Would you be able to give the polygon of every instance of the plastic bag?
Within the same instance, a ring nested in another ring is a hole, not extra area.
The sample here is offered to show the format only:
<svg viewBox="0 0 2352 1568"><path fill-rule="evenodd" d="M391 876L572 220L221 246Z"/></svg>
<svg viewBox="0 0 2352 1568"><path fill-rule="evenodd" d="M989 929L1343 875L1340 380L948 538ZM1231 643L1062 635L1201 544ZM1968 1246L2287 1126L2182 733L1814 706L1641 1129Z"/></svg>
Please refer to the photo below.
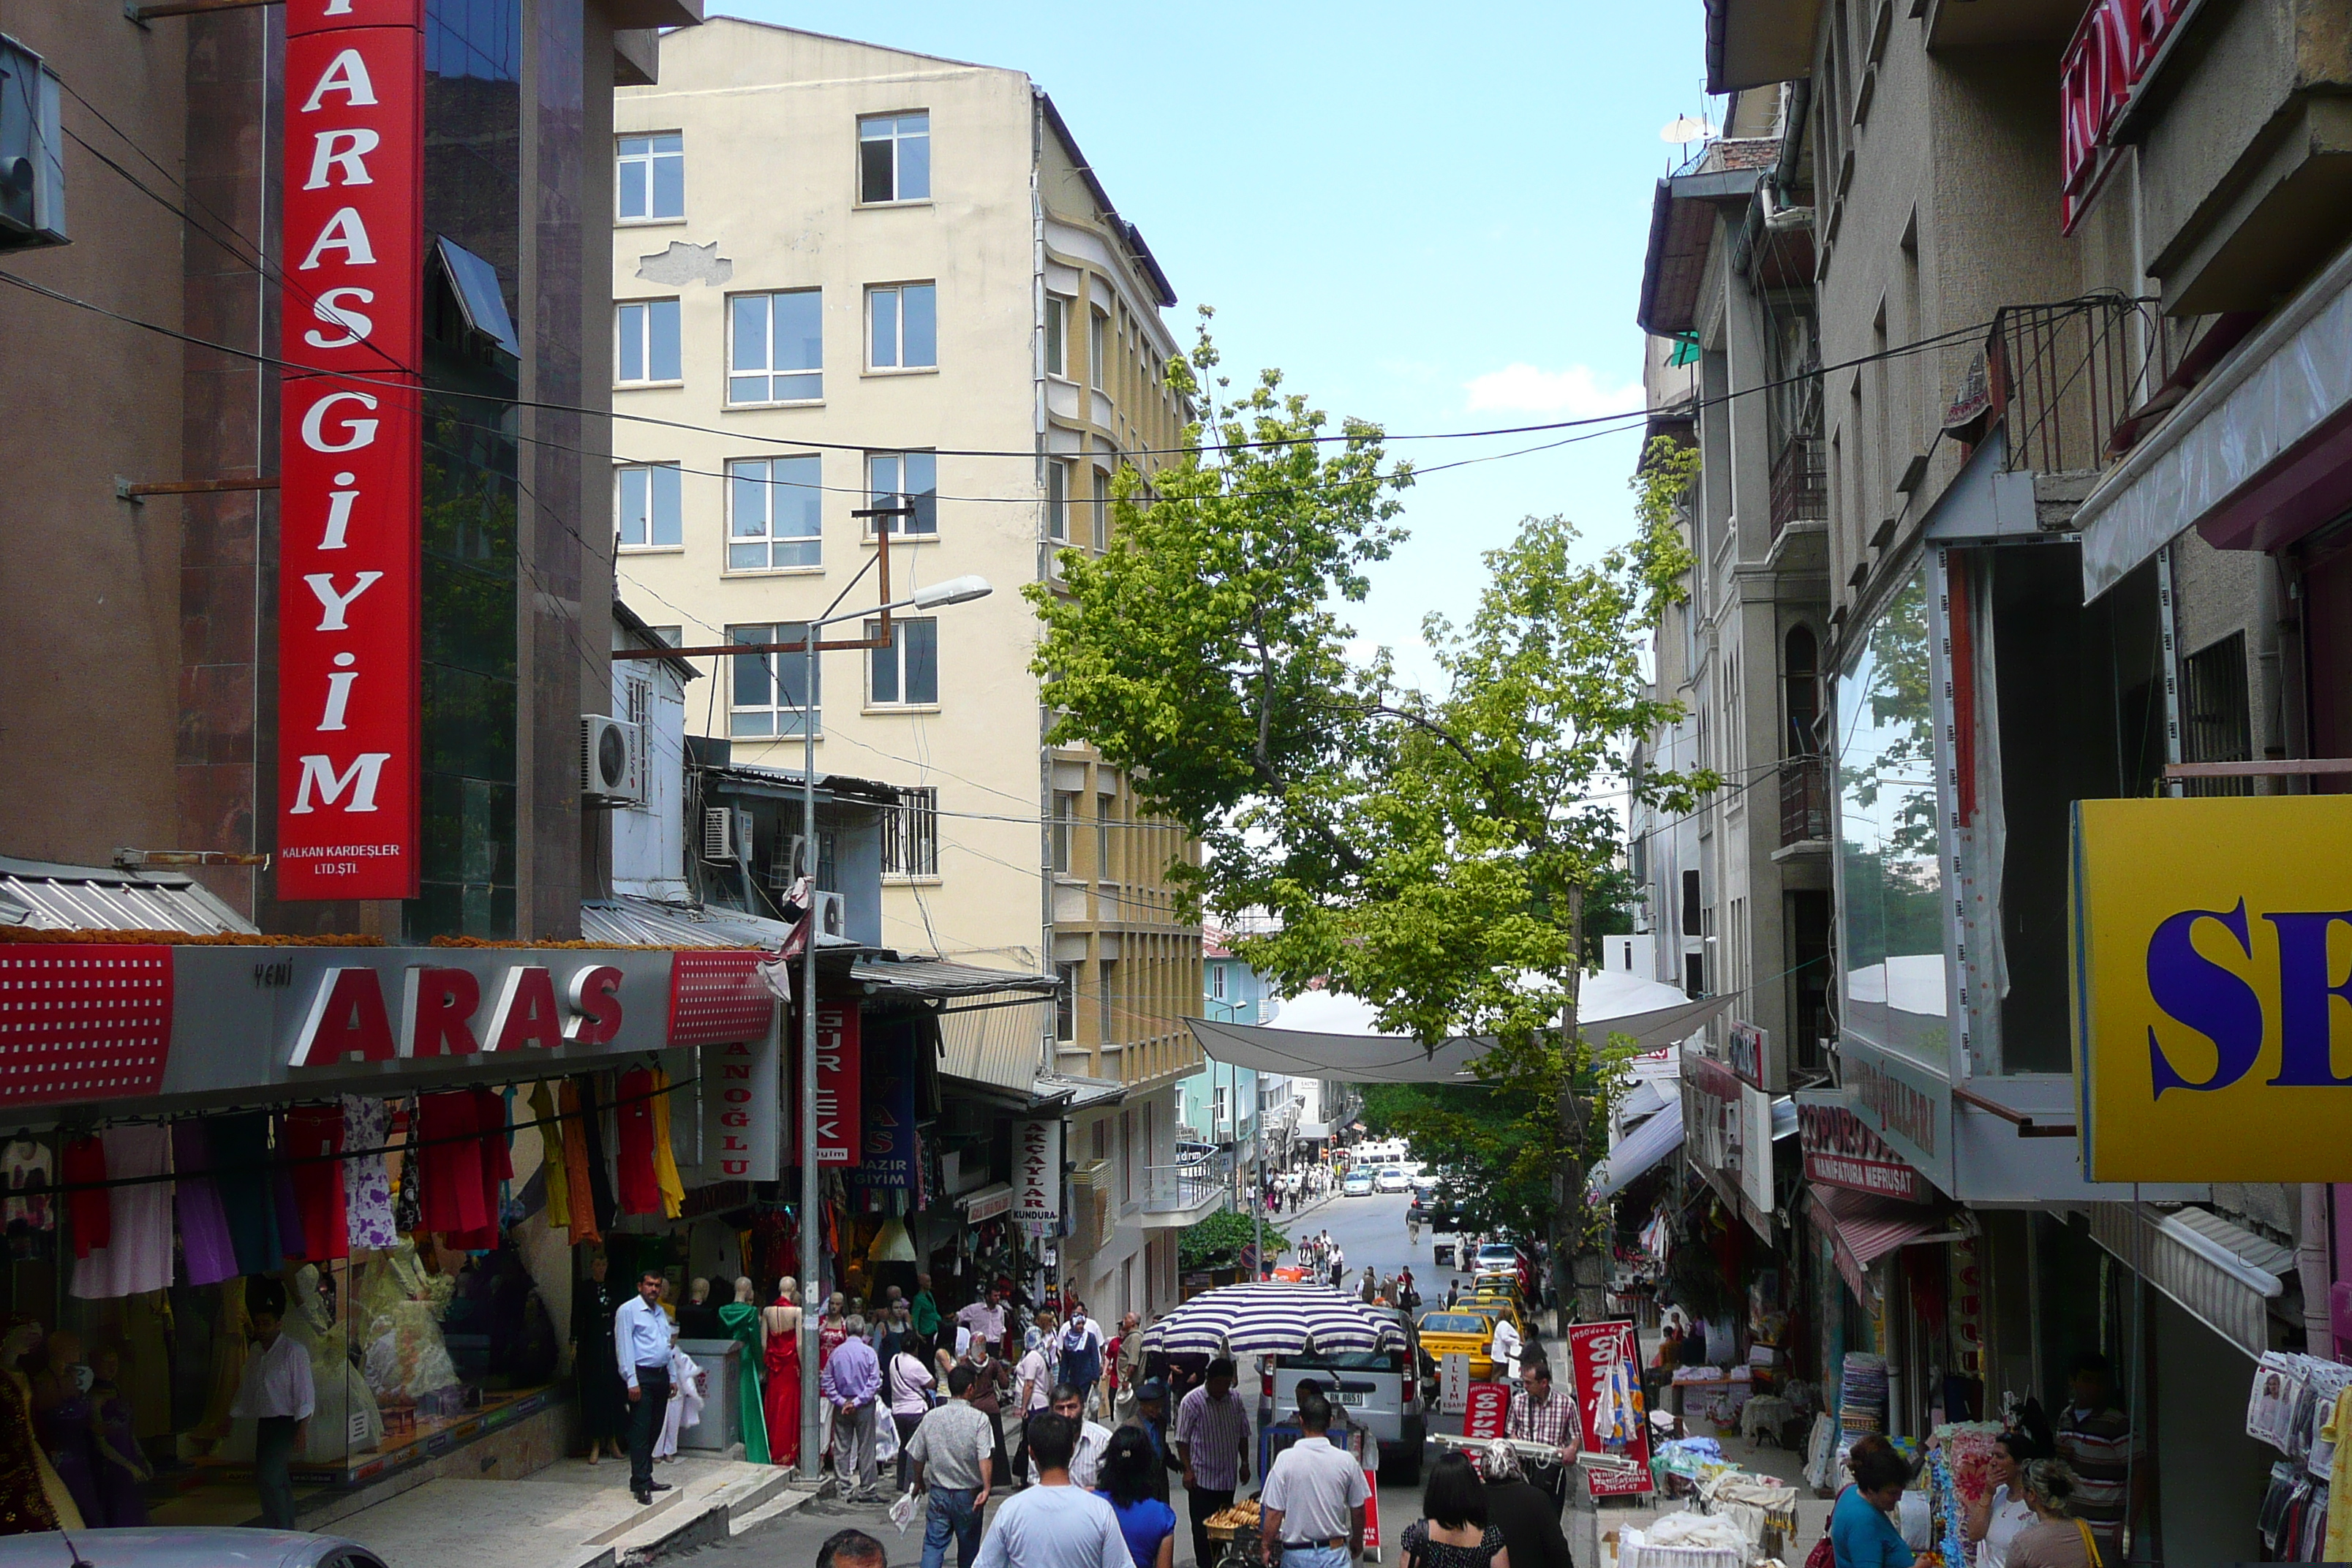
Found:
<svg viewBox="0 0 2352 1568"><path fill-rule="evenodd" d="M907 1532L915 1518L919 1495L917 1491L910 1488L898 1498L890 1507L887 1516L901 1536Z"/></svg>
<svg viewBox="0 0 2352 1568"><path fill-rule="evenodd" d="M877 1410L875 1457L877 1464L894 1463L898 1457L900 1446L895 1420L888 1412Z"/></svg>

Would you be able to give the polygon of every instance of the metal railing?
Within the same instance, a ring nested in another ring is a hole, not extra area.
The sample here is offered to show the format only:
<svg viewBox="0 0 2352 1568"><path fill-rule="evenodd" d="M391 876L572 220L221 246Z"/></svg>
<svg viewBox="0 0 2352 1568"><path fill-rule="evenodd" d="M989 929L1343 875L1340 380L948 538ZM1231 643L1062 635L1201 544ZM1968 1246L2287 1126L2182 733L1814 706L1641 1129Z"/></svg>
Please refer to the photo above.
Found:
<svg viewBox="0 0 2352 1568"><path fill-rule="evenodd" d="M1772 466L1769 500L1771 537L1777 541L1789 523L1800 521L1825 521L1829 512L1823 443L1818 435L1795 437L1789 439Z"/></svg>
<svg viewBox="0 0 2352 1568"><path fill-rule="evenodd" d="M1784 847L1801 843L1825 841L1829 835L1829 797L1825 759L1819 756L1799 756L1784 760L1780 767L1780 844Z"/></svg>
<svg viewBox="0 0 2352 1568"><path fill-rule="evenodd" d="M1144 1205L1147 1212L1187 1211L1229 1196L1227 1178L1209 1162L1201 1161L1175 1166L1148 1166L1149 1184Z"/></svg>
<svg viewBox="0 0 2352 1568"><path fill-rule="evenodd" d="M2097 471L2108 463L2113 437L2136 400L2135 348L2143 331L2137 302L2119 295L2097 295L2056 303L2004 307L1998 313L1987 345L1984 389L1992 420L2006 429L2009 469L2051 474Z"/></svg>

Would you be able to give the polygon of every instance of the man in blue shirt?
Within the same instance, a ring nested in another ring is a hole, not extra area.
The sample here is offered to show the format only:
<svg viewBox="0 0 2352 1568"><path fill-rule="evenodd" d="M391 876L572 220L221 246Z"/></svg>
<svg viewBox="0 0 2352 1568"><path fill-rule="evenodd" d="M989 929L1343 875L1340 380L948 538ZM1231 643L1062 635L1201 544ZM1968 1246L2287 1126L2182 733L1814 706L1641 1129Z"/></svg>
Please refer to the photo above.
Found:
<svg viewBox="0 0 2352 1568"><path fill-rule="evenodd" d="M654 1481L652 1448L670 1394L669 1361L673 1335L668 1317L658 1303L665 1278L657 1270L641 1272L636 1298L620 1306L614 1316L614 1349L630 1405L631 1490L640 1504L650 1504L654 1491L670 1489L670 1484Z"/></svg>

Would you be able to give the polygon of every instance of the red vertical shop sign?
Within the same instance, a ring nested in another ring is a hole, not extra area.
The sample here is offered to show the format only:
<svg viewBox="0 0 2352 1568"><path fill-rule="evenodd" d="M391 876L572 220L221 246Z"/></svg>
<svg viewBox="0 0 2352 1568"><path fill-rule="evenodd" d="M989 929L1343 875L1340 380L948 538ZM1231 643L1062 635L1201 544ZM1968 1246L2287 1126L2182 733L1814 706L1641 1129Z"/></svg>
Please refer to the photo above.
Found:
<svg viewBox="0 0 2352 1568"><path fill-rule="evenodd" d="M1588 1468L1588 1485L1593 1497L1647 1494L1654 1489L1649 1465L1648 1425L1640 1377L1640 1349L1634 1324L1622 1321L1570 1324L1568 1332L1571 1373L1584 1447L1613 1457L1620 1465Z"/></svg>
<svg viewBox="0 0 2352 1568"><path fill-rule="evenodd" d="M420 704L419 541L423 287L423 0L288 0L285 106L279 596L278 896L285 900L415 897L419 877Z"/></svg>
<svg viewBox="0 0 2352 1568"><path fill-rule="evenodd" d="M862 1119L860 1015L855 1003L820 1001L816 1014L816 1159L819 1166L858 1166L863 1135Z"/></svg>

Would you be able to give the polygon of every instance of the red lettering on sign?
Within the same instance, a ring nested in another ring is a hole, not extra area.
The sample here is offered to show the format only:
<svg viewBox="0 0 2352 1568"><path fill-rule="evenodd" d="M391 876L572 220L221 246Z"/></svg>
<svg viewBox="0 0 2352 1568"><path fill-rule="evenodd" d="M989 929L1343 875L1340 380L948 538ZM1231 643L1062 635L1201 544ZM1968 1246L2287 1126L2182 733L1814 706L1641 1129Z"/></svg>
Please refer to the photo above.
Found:
<svg viewBox="0 0 2352 1568"><path fill-rule="evenodd" d="M402 1055L412 1058L475 1054L481 1048L471 1028L471 1019L479 1004L480 985L475 974L462 969L412 966L405 972L404 988Z"/></svg>
<svg viewBox="0 0 2352 1568"><path fill-rule="evenodd" d="M288 0L286 45L281 358L278 896L285 900L410 898L418 893L420 379L423 311L423 0Z"/></svg>
<svg viewBox="0 0 2352 1568"><path fill-rule="evenodd" d="M394 1060L397 1053L377 973L371 967L333 968L323 976L289 1059L290 1066L328 1065L353 1059Z"/></svg>
<svg viewBox="0 0 2352 1568"><path fill-rule="evenodd" d="M2069 233L2114 162L2115 148L2108 138L2170 34L2196 0L2100 0L2084 17L2060 64L2063 230Z"/></svg>
<svg viewBox="0 0 2352 1568"><path fill-rule="evenodd" d="M499 1052L532 1047L553 1048L564 1044L561 1018L550 972L541 966L520 966L507 973L485 1034L488 1051Z"/></svg>
<svg viewBox="0 0 2352 1568"><path fill-rule="evenodd" d="M618 992L624 976L617 967L602 965L586 968L573 974L566 984L566 996L572 1017L563 1032L566 1040L573 1044L597 1046L610 1044L620 1033L624 1016Z"/></svg>

